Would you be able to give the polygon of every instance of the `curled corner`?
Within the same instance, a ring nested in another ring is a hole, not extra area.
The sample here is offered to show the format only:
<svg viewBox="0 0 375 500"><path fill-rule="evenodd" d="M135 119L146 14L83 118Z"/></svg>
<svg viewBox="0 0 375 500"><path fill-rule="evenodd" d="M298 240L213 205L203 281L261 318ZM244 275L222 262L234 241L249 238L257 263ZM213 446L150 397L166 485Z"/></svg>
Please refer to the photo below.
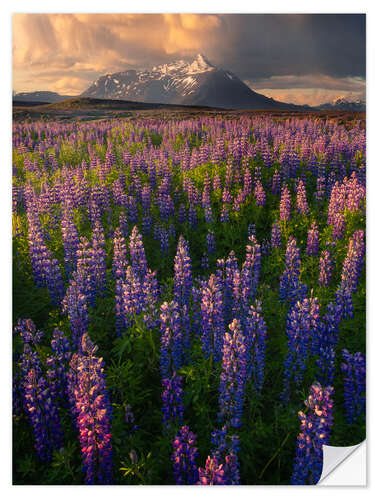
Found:
<svg viewBox="0 0 375 500"><path fill-rule="evenodd" d="M317 485L327 486L329 485L336 486L346 485L359 486L366 486L366 440L357 445L346 447L339 447L323 445L323 467L321 477Z"/></svg>

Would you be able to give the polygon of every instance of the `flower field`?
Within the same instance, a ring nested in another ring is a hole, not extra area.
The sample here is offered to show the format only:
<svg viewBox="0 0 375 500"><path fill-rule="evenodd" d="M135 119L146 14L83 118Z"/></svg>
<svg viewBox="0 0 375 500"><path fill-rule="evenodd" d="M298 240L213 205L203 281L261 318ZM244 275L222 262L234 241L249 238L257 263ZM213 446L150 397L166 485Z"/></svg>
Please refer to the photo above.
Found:
<svg viewBox="0 0 375 500"><path fill-rule="evenodd" d="M114 119L89 122L28 122L13 124L13 484L270 484L316 484L321 475L323 444L348 447L365 439L365 353L366 349L365 210L366 135L360 123L309 117L279 117L239 114L233 118L211 115L192 118Z"/></svg>

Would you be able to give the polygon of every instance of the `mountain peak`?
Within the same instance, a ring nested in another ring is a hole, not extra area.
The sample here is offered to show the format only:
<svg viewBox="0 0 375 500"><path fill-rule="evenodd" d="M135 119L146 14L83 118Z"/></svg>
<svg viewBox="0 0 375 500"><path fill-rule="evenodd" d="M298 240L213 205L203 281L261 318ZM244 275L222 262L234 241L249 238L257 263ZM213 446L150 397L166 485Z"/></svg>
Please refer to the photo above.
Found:
<svg viewBox="0 0 375 500"><path fill-rule="evenodd" d="M216 68L208 61L208 60L203 54L199 53L195 58L193 62L190 64L190 68L192 69L200 72L209 71Z"/></svg>

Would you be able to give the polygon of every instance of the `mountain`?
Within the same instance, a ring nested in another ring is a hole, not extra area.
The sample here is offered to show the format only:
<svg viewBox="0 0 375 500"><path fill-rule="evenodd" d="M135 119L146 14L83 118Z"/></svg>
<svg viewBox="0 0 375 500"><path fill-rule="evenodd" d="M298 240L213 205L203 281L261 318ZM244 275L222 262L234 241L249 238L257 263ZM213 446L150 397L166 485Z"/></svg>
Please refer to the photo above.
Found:
<svg viewBox="0 0 375 500"><path fill-rule="evenodd" d="M61 95L55 92L47 91L35 91L33 92L29 92L13 93L13 101L23 102L27 102L50 103L58 102L73 98L76 96Z"/></svg>
<svg viewBox="0 0 375 500"><path fill-rule="evenodd" d="M105 75L98 78L81 96L105 99L131 100L144 102L216 107L230 109L278 109L303 110L305 107L279 102L253 91L233 73L216 67L209 62L205 56L198 54L192 62L181 60L175 62L154 67L150 70L131 70Z"/></svg>
<svg viewBox="0 0 375 500"><path fill-rule="evenodd" d="M366 104L365 100L359 99L352 101L347 98L343 97L339 97L330 102L324 103L316 107L317 109L322 110L330 110L351 111L366 111Z"/></svg>

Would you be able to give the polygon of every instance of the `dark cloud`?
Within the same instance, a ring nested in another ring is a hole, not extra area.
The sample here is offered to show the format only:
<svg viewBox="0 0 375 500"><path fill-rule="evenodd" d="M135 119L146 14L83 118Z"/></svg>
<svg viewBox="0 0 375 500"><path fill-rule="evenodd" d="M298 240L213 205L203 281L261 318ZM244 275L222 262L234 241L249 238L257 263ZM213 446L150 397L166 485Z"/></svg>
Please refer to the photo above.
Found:
<svg viewBox="0 0 375 500"><path fill-rule="evenodd" d="M93 80L102 74L130 68L145 68L183 58L192 57L199 52L204 53L214 64L232 71L254 88L275 89L305 89L318 88L341 92L363 93L365 83L365 15L357 14L305 15L217 14L204 15L184 14L18 14L13 16L13 70L14 86L16 90L58 90L69 94L82 92Z"/></svg>

